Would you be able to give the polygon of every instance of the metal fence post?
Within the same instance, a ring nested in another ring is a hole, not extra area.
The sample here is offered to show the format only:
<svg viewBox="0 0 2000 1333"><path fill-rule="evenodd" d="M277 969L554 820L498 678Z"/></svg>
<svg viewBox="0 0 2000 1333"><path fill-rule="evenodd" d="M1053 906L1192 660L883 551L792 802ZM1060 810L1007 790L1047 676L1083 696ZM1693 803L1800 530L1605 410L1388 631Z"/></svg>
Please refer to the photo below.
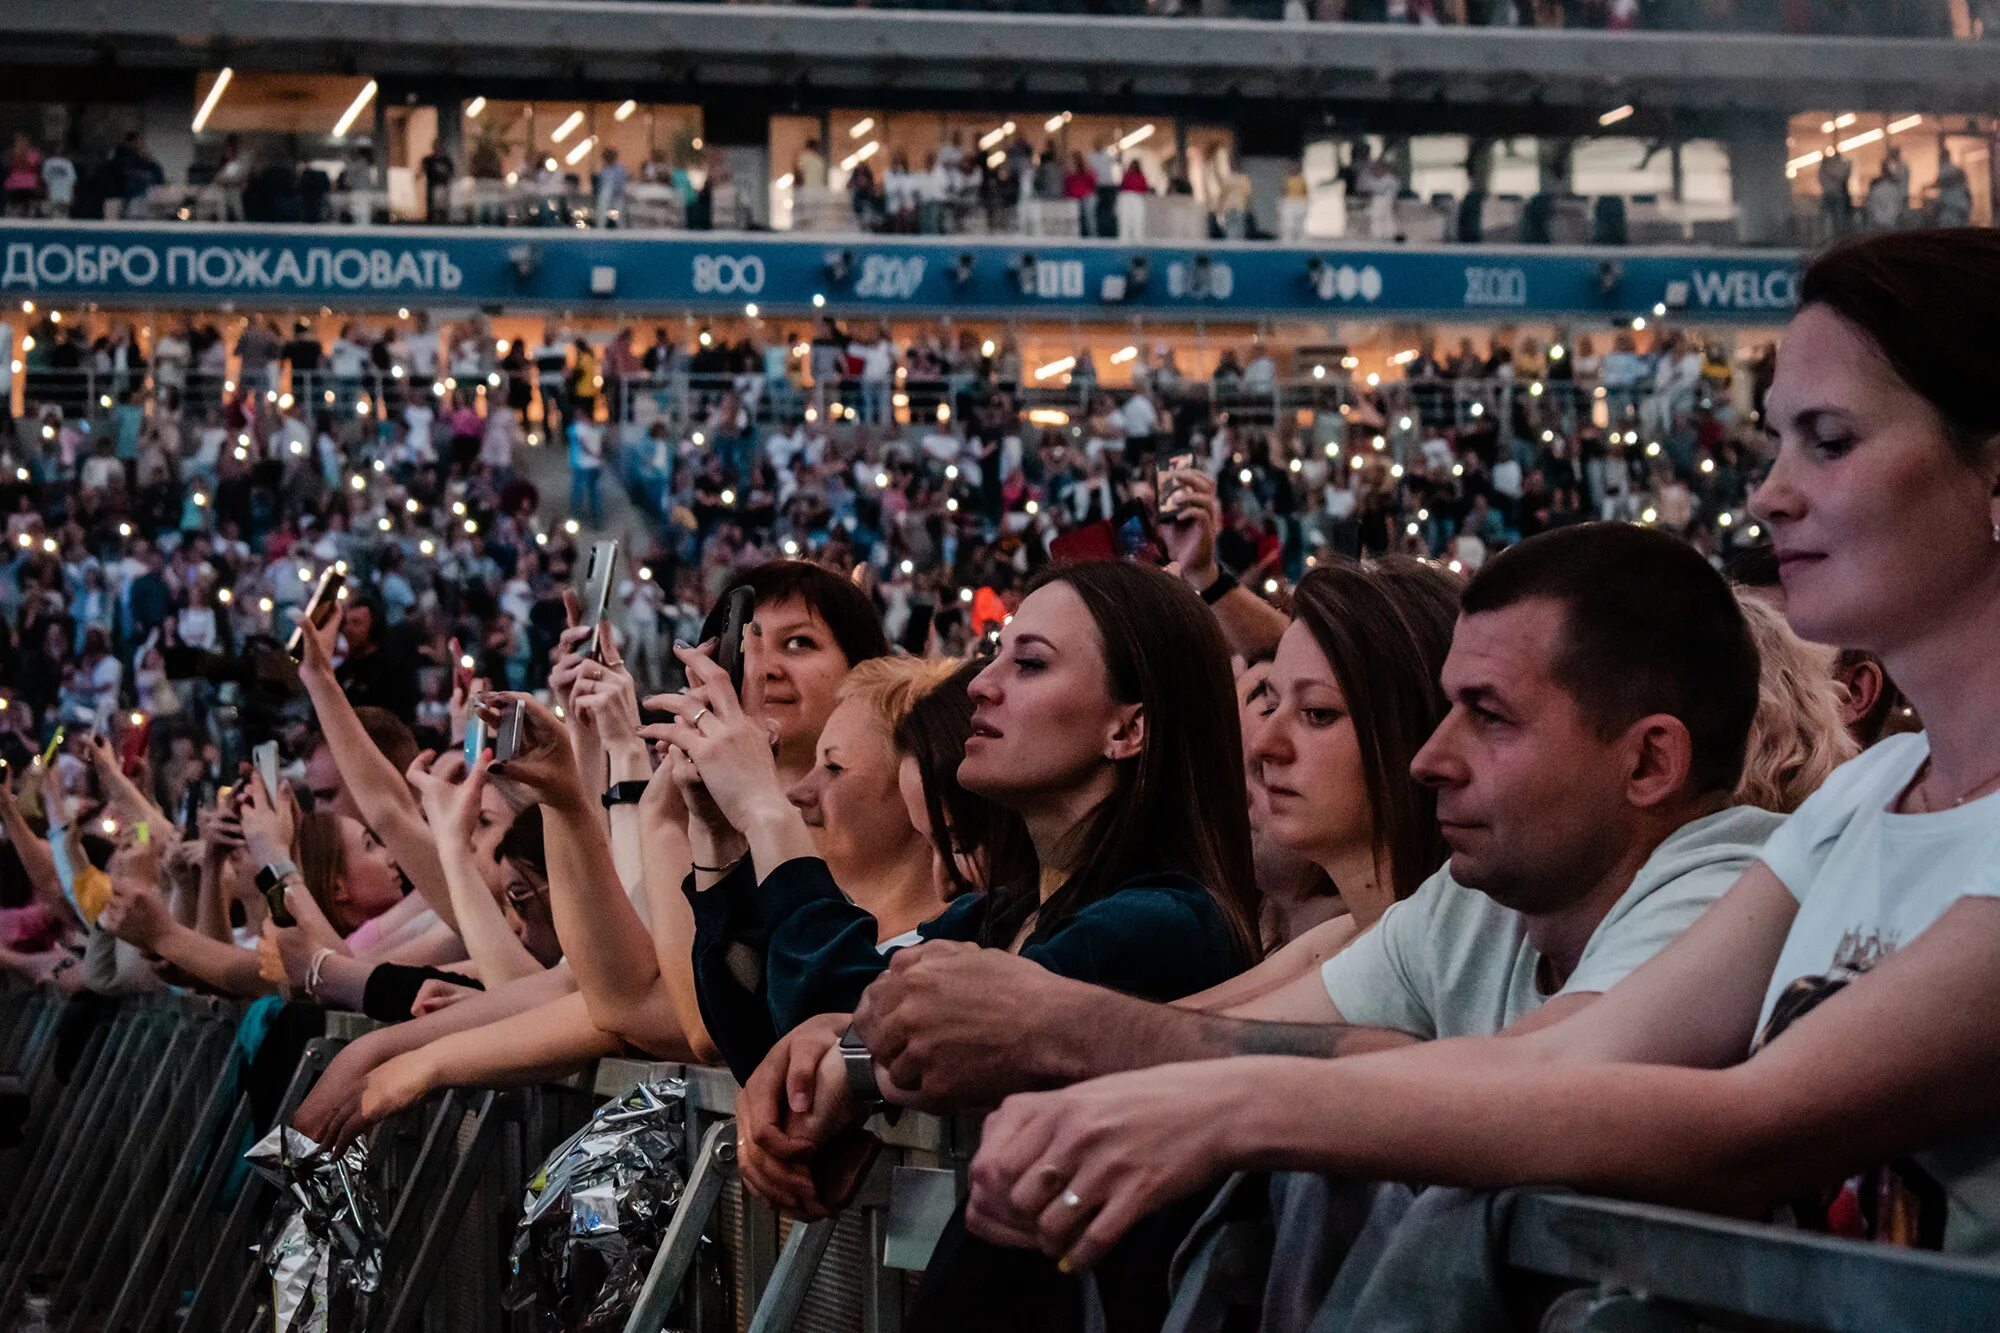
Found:
<svg viewBox="0 0 2000 1333"><path fill-rule="evenodd" d="M688 1275L703 1231L714 1214L730 1177L734 1175L735 1151L735 1122L723 1119L710 1127L703 1137L683 1200L668 1228L625 1327L625 1333L661 1333L667 1316Z"/></svg>

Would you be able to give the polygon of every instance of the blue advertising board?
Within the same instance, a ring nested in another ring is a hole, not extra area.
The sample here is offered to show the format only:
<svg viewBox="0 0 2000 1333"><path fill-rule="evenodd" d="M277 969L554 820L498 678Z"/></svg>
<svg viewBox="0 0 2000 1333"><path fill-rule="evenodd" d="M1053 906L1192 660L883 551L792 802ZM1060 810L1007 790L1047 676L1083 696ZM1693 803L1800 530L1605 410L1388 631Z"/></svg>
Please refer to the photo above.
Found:
<svg viewBox="0 0 2000 1333"><path fill-rule="evenodd" d="M280 227L48 222L0 226L0 296L148 304L323 305L354 309L465 305L576 310L729 312L752 304L769 313L962 313L1076 318L1453 317L1499 320L1540 316L1628 318L1665 306L1687 320L1777 322L1794 306L1800 257L1794 252L1473 246L1380 248L1251 244L1136 246L1110 242L1037 243L1035 238L895 239L750 233L625 234L552 228Z"/></svg>

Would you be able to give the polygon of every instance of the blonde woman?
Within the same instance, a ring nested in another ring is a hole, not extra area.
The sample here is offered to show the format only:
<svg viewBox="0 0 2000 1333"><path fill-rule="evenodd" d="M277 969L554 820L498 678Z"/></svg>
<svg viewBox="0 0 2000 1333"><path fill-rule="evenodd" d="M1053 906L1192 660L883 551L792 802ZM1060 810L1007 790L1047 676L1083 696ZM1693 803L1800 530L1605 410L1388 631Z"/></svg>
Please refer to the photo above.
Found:
<svg viewBox="0 0 2000 1333"><path fill-rule="evenodd" d="M1752 591L1738 589L1736 593L1760 656L1759 702L1749 737L1743 774L1735 801L1784 814L1793 813L1839 765L1854 757L1860 748L1845 724L1843 710L1847 694L1837 675L1839 650L1806 642L1789 627L1782 613Z"/></svg>

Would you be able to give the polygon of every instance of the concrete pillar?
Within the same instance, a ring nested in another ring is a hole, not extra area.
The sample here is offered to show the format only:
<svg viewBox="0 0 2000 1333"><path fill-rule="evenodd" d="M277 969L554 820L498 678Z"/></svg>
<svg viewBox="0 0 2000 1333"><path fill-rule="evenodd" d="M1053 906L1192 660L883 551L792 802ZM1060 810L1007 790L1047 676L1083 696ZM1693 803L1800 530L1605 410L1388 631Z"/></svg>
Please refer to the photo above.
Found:
<svg viewBox="0 0 2000 1333"><path fill-rule="evenodd" d="M158 160L169 183L183 183L195 157L195 141L191 126L195 105L195 79L191 73L183 79L171 80L169 86L149 94L139 108L140 122L138 126L152 155Z"/></svg>
<svg viewBox="0 0 2000 1333"><path fill-rule="evenodd" d="M1251 156L1245 155L1238 160L1236 168L1251 180L1251 211L1259 228L1264 232L1275 234L1278 228L1279 211L1287 179L1297 168L1297 159L1289 157Z"/></svg>
<svg viewBox="0 0 2000 1333"><path fill-rule="evenodd" d="M1737 214L1739 238L1747 245L1779 245L1789 243L1791 228L1791 187L1785 173L1787 160L1786 119L1782 113L1760 114L1741 113L1724 139L1729 155L1733 198Z"/></svg>

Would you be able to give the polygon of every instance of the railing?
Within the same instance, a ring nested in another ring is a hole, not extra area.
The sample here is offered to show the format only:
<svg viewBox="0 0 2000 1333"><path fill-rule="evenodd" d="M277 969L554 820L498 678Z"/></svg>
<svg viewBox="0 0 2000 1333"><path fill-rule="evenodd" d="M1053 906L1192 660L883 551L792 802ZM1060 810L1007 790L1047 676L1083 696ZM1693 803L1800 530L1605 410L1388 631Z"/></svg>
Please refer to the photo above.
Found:
<svg viewBox="0 0 2000 1333"><path fill-rule="evenodd" d="M655 1333L678 1300L688 1329L781 1333L798 1326L898 1330L910 1271L920 1269L962 1193L977 1126L913 1113L879 1129L885 1148L849 1209L831 1221L788 1225L742 1189L734 1174L734 1082L717 1070L609 1059L566 1081L515 1091L449 1090L389 1121L374 1142L387 1232L382 1286L365 1333L404 1333L422 1326L483 1333L528 1326L499 1307L500 1260L528 1172L602 1100L666 1077L686 1080L686 1188L624 1329ZM0 1155L0 1327L32 1299L65 1329L155 1329L180 1310L180 1328L242 1333L270 1327L269 1282L248 1250L275 1198L262 1179L236 1180L239 1154L259 1124L235 1049L238 1006L189 998L113 1001L0 991L0 1090L26 1099L25 1141ZM1695 1329L1808 1329L1836 1333L1967 1332L2000 1328L2000 1265L1827 1238L1676 1210L1532 1191L1516 1201L1504 1246L1505 1266L1567 1287L1540 1323L1544 1333L1691 1333ZM350 1015L328 1015L328 1036L308 1042L275 1114L287 1121L337 1050L375 1025ZM721 1286L691 1281L704 1235L725 1255L730 1276Z"/></svg>
<svg viewBox="0 0 2000 1333"><path fill-rule="evenodd" d="M1345 446L1359 438L1402 463L1429 433L1490 423L1506 432L1525 422L1531 442L1548 430L1566 438L1593 426L1651 442L1665 435L1674 413L1727 407L1729 397L1704 380L1669 400L1642 382L1609 386L1572 380L1442 378L1369 382L1332 356L1291 378L1184 379L1152 374L1152 392L1160 407L1245 428L1295 430L1299 437ZM31 480L54 485L75 479L58 468L61 431L74 426L87 437L78 451L79 472L95 441L116 436L121 404L158 414L177 401L184 426L181 466L200 476L199 435L211 410L242 393L262 399L261 423L246 441L233 435L223 447L248 459L265 455L281 409L299 408L305 435L291 446L303 457L322 414L336 423L397 413L414 397L438 406L432 441L442 457L450 437L442 413L459 391L473 392L489 408L502 397L499 372L430 380L370 367L360 376L288 372L276 366L253 383L215 374L190 374L167 387L145 374L39 370L20 375L21 407L0 449ZM598 400L614 440L642 471L650 464L658 472L687 445L716 447L740 471L767 430L806 422L844 436L965 436L982 382L971 374L901 376L886 384L843 375L814 381L784 374L607 376ZM1134 388L1072 373L1037 381L1032 373L998 386L1013 395L1024 440L1050 429L1072 429L1080 438L1102 401L1123 402ZM535 442L550 443L572 407L562 391L544 393L537 381L526 428ZM357 467L375 454L369 442L346 465ZM1320 429L1321 418L1343 417L1336 429ZM1358 412L1365 399L1382 409ZM652 439L657 424L669 438Z"/></svg>

